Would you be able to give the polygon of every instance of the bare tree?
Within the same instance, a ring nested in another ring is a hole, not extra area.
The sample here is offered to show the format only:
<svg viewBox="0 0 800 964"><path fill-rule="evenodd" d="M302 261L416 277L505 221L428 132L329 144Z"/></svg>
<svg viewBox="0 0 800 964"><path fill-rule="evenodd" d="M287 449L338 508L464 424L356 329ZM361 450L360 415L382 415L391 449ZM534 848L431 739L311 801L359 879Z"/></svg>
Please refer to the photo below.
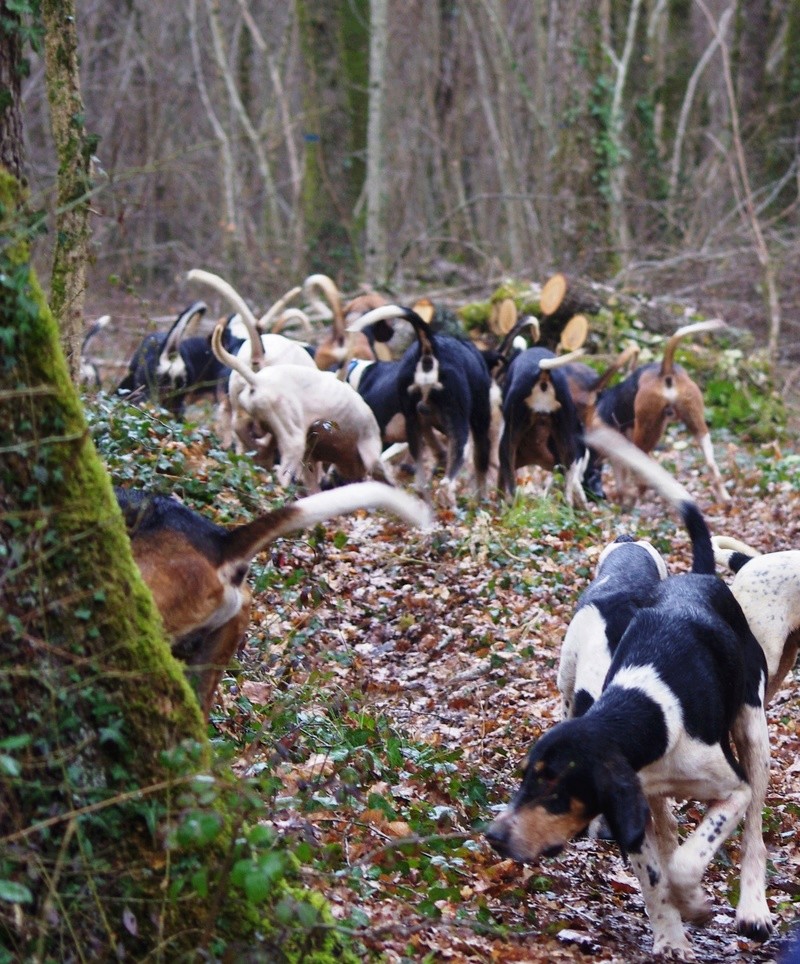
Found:
<svg viewBox="0 0 800 964"><path fill-rule="evenodd" d="M75 0L42 0L41 11L45 35L45 71L53 137L59 160L55 223L56 239L50 285L50 307L58 321L71 377L77 382L80 375L80 353L84 330L84 309L90 237L90 200L92 189L92 155L97 139L87 135L84 120L84 107L80 87Z"/></svg>
<svg viewBox="0 0 800 964"><path fill-rule="evenodd" d="M386 59L388 36L388 0L370 0L370 54L369 109L367 136L367 162L366 181L367 211L365 247L365 265L367 276L371 282L384 281L387 264L384 152L384 106Z"/></svg>

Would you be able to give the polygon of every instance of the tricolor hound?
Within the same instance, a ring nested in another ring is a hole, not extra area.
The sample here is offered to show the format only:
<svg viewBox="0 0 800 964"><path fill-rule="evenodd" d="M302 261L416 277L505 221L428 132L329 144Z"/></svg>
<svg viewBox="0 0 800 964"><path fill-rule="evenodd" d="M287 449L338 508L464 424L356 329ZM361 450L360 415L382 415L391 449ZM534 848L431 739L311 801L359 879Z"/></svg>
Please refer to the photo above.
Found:
<svg viewBox="0 0 800 964"><path fill-rule="evenodd" d="M654 951L692 956L680 917L698 921L708 915L708 905L701 887L702 875L715 853L744 817L740 898L736 913L738 932L763 941L773 928L765 895L766 852L761 833L761 815L768 781L769 749L764 703L766 667L763 653L733 595L715 575L691 573L659 580L652 603L634 612L616 647L598 699L583 715L558 723L531 748L521 786L508 808L489 825L486 838L502 854L523 862L558 853L570 839L602 813L638 877L654 935ZM615 432L603 428L587 433L587 442L610 459L618 460L669 499L675 498L674 480L653 461ZM709 801L705 818L680 845L665 797ZM712 550L707 528L703 537L706 555ZM733 756L731 738L739 758Z"/></svg>
<svg viewBox="0 0 800 964"><path fill-rule="evenodd" d="M392 512L411 525L424 526L429 522L428 508L421 501L401 491L376 482L366 482L312 495L256 518L252 522L229 529L217 525L173 499L136 490L115 490L127 526L135 560L154 598L176 657L186 662L204 713L209 714L217 687L249 624L251 597L246 578L251 560L278 537L316 524L334 516L362 509L383 509Z"/></svg>

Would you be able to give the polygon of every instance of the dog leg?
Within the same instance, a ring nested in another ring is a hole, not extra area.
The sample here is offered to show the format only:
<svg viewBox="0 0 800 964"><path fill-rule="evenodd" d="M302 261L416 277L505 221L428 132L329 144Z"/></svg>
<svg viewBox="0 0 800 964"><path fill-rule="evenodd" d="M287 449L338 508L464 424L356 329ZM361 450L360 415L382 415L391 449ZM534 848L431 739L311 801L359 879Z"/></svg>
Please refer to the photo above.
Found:
<svg viewBox="0 0 800 964"><path fill-rule="evenodd" d="M576 500L580 507L584 509L588 507L588 501L583 486L583 477L589 458L589 452L587 449L583 456L573 462L566 471L565 496L568 505L574 508Z"/></svg>
<svg viewBox="0 0 800 964"><path fill-rule="evenodd" d="M720 501L729 502L731 498L724 486L722 477L715 458L709 431L704 418L702 394L697 386L687 379L681 386L680 395L676 402L676 413L692 435L701 450L712 477L712 485Z"/></svg>
<svg viewBox="0 0 800 964"><path fill-rule="evenodd" d="M679 846L678 823L672 808L672 801L668 798L661 796L648 798L653 824L654 833L663 867L668 867ZM683 919L698 924L706 922L712 913L712 906L701 886L684 889L675 888L671 890L672 898L679 910Z"/></svg>
<svg viewBox="0 0 800 964"><path fill-rule="evenodd" d="M728 838L744 815L751 801L752 793L750 786L743 781L725 800L712 802L702 822L674 853L668 868L669 881L673 891L681 893L681 902L699 888L705 870L722 843Z"/></svg>
<svg viewBox="0 0 800 964"><path fill-rule="evenodd" d="M645 834L640 851L629 853L631 865L639 880L646 909L653 930L654 940L653 953L658 954L670 954L684 960L693 960L694 956L684 930L679 911L672 899L669 879L663 870L659 856L659 847L653 835L653 828L649 828Z"/></svg>
<svg viewBox="0 0 800 964"><path fill-rule="evenodd" d="M765 713L762 708L746 706L734 723L732 734L741 764L747 774L752 794L745 816L741 848L740 897L736 912L737 932L756 940L765 941L773 931L771 917L766 899L766 868L767 854L762 831L762 814L769 781L769 738Z"/></svg>

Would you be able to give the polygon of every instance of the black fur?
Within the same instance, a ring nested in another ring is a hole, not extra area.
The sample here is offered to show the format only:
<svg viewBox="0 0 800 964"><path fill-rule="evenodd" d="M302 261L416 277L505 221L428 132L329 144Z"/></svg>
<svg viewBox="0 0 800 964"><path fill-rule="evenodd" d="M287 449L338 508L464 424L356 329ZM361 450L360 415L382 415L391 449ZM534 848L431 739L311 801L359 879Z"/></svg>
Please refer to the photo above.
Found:
<svg viewBox="0 0 800 964"><path fill-rule="evenodd" d="M400 370L400 361L376 361L372 362L351 362L351 367L358 366L359 374L356 389L372 410L378 424L382 437L390 420L401 412L400 390L398 384L398 378Z"/></svg>
<svg viewBox="0 0 800 964"><path fill-rule="evenodd" d="M525 401L540 381L541 374L540 361L557 357L551 351L541 348L528 348L512 358L503 382L503 407L504 429L500 445L500 487L511 495L516 489L515 473L517 468L531 463L551 468L541 456L541 445L534 443L534 434L539 433L546 437L545 445L553 464L566 470L585 453L580 422L564 373L557 368L547 372L560 406L557 411L547 414L534 414Z"/></svg>
<svg viewBox="0 0 800 964"><path fill-rule="evenodd" d="M212 351L209 337L195 336L184 338L179 334L175 351L184 363L184 375L175 380L159 377L158 370L159 359L172 334L196 315L202 315L207 308L201 301L181 312L169 330L164 333L152 333L145 336L133 355L127 374L117 387L116 394L128 396L133 400L144 398L156 400L177 415L182 414L189 394L207 392L216 393L218 387L224 384L231 372L217 360ZM243 340L234 338L226 327L223 342L224 346L234 354L241 345Z"/></svg>
<svg viewBox="0 0 800 964"><path fill-rule="evenodd" d="M212 522L204 516L190 509L172 497L153 494L134 489L115 488L115 494L129 533L143 537L154 536L167 530L176 531L186 538L188 542L215 565L221 565L225 560L223 547L229 539L229 531Z"/></svg>
<svg viewBox="0 0 800 964"><path fill-rule="evenodd" d="M401 316L413 324L419 340L407 349L399 363L397 386L402 414L405 418L409 451L414 461L419 462L423 439L429 428L435 428L447 437L450 452L446 473L447 479L454 480L463 464L464 449L471 432L473 440L475 470L480 479L484 478L489 464L490 392L491 379L483 357L472 343L433 331L416 312L405 307ZM433 388L425 400L414 383L418 365L428 372L438 365L440 387Z"/></svg>
<svg viewBox="0 0 800 964"><path fill-rule="evenodd" d="M552 813L562 812L576 801L582 803L587 821L603 813L625 853L640 848L645 824L634 815L641 812L642 791L634 774L663 755L667 746L667 733L662 708L643 691L617 686L614 680L624 668L651 667L675 695L687 734L709 745L719 743L735 772L743 774L729 747L729 731L743 704L760 707L759 687L767 677L763 652L750 631L742 611L728 588L714 576L686 574L659 582L652 605L635 612L615 650L601 698L582 716L557 724L531 748L522 785L511 806L518 807L540 805ZM618 792L603 795L610 771L616 774ZM503 840L489 840L502 853Z"/></svg>

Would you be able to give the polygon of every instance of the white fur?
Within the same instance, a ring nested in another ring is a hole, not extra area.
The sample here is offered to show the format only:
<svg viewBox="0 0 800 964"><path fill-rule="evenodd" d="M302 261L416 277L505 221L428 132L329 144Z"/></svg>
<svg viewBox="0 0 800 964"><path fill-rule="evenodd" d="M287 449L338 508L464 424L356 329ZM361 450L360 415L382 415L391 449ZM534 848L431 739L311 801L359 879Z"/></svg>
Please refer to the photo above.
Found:
<svg viewBox="0 0 800 964"><path fill-rule="evenodd" d="M214 333L213 348L219 359L240 374L246 383L238 398L238 404L262 431L273 435L281 456L279 479L285 484L295 478L304 478L307 486L313 489L317 484L317 475L304 465L308 430L314 421L327 420L337 425L342 431L353 435L355 446L367 472L385 476L386 470L380 459L382 447L380 433L372 410L353 388L330 373L320 371L315 367L282 364L263 368L257 372L250 371L243 362L221 349L218 328Z"/></svg>
<svg viewBox="0 0 800 964"><path fill-rule="evenodd" d="M751 630L763 649L766 658L768 674L767 700L771 698L794 663L795 649L786 649L789 635L800 629L800 550L787 550L755 556L741 568L730 585L730 589L742 608ZM735 540L717 539L715 543L716 556L720 558L719 545L726 546L749 555L753 552L745 545Z"/></svg>

